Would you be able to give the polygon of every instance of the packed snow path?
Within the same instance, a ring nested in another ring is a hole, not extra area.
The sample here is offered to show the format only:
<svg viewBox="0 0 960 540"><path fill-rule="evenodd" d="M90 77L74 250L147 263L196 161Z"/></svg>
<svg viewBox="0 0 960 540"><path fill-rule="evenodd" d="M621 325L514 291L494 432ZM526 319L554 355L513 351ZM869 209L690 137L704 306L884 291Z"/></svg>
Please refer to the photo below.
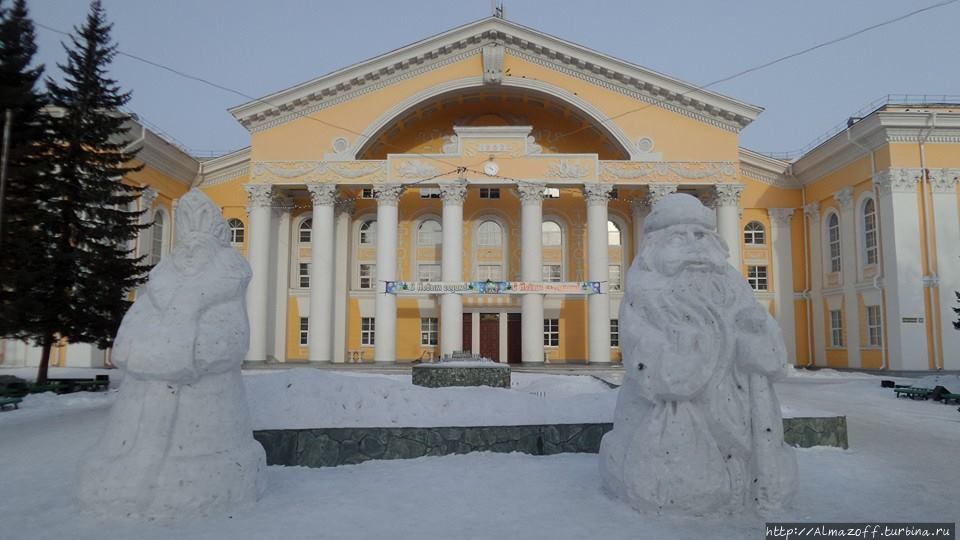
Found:
<svg viewBox="0 0 960 540"><path fill-rule="evenodd" d="M77 512L70 495L81 450L91 445L102 429L109 397L90 395L41 396L42 402L0 414L0 474L3 496L0 500L0 538L288 538L645 538L656 539L709 537L737 539L761 537L764 518L741 515L725 519L667 519L641 515L608 499L600 490L596 455L562 455L539 457L516 454L478 454L400 461L384 461L324 469L268 467L268 492L253 512L172 524L107 521ZM786 408L799 411L815 409L847 415L851 450L815 449L799 450L800 485L793 509L767 519L781 521L960 521L960 507L952 491L960 480L955 450L960 447L960 415L954 406L894 398L890 389L880 389L879 379L842 377L798 377L776 387ZM252 409L262 396L251 396Z"/></svg>

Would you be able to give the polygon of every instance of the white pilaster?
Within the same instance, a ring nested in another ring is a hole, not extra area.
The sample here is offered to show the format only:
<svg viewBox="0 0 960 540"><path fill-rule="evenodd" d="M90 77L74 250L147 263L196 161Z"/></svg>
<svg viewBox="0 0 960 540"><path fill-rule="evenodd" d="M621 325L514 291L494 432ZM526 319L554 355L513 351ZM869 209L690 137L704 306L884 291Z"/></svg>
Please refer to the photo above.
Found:
<svg viewBox="0 0 960 540"><path fill-rule="evenodd" d="M857 267L855 214L853 200L853 187L847 187L833 194L840 207L842 283L844 297L844 325L848 363L848 367L861 368L860 317L860 311L856 284L858 273Z"/></svg>
<svg viewBox="0 0 960 540"><path fill-rule="evenodd" d="M545 183L519 183L517 187L521 202L521 280L526 281L538 282L542 280L542 202ZM539 363L544 362L543 328L544 310L544 296L539 294L526 294L521 296L521 334L522 362Z"/></svg>
<svg viewBox="0 0 960 540"><path fill-rule="evenodd" d="M398 204L404 186L397 184L384 184L373 187L377 202L377 253L375 313L375 362L396 362L396 321L397 317L396 298L393 294L386 294L385 281L396 281L397 275Z"/></svg>
<svg viewBox="0 0 960 540"><path fill-rule="evenodd" d="M942 343L942 356L943 368L947 370L960 370L960 331L955 330L952 323L957 317L951 308L959 307L955 291L960 291L960 217L958 213L957 185L960 169L931 169L929 179L932 191L933 221L935 228L937 272L939 287L939 304L940 324L939 333Z"/></svg>
<svg viewBox="0 0 960 540"><path fill-rule="evenodd" d="M467 191L467 184L464 180L448 184L441 184L439 188L443 199L442 222L442 235L441 272L443 281L458 282L463 280L463 206ZM440 342L442 355L448 355L462 348L462 320L463 306L461 294L447 294L441 296Z"/></svg>
<svg viewBox="0 0 960 540"><path fill-rule="evenodd" d="M337 187L332 184L322 184L318 182L308 182L306 186L310 194L312 203L311 258L310 281L309 344L309 360L316 362L332 362L333 307L335 230L334 215L334 205L336 201Z"/></svg>
<svg viewBox="0 0 960 540"><path fill-rule="evenodd" d="M251 361L265 361L267 357L267 339L269 280L269 264L272 193L272 186L268 184L248 184L243 187L248 194L249 206L249 234L248 257L252 272L252 276L247 292L247 309L250 326L250 344L246 360Z"/></svg>
<svg viewBox="0 0 960 540"><path fill-rule="evenodd" d="M772 225L771 238L773 249L773 265L776 318L781 328L786 346L789 362L796 364L797 357L794 290L792 247L791 219L795 211L793 208L774 208L768 210Z"/></svg>
<svg viewBox="0 0 960 540"><path fill-rule="evenodd" d="M929 368L926 326L916 321L925 319L922 259L919 210L917 200L917 184L920 174L919 169L903 169L895 168L880 172L873 178L880 190L879 211L882 245L884 284L886 291L886 325L884 329L891 370L925 370Z"/></svg>
<svg viewBox="0 0 960 540"><path fill-rule="evenodd" d="M351 199L341 199L335 204L336 220L336 248L334 262L335 266L334 307L333 362L344 362L347 354L347 343L348 297L350 275L349 268L351 257L350 231L353 213L355 209L355 202Z"/></svg>
<svg viewBox="0 0 960 540"><path fill-rule="evenodd" d="M814 360L814 365L826 366L825 349L824 318L822 284L823 269L822 264L822 255L823 249L820 222L819 203L815 202L808 205L803 209L808 221L808 254L810 258L810 274L811 330L813 334L813 350L811 354Z"/></svg>
<svg viewBox="0 0 960 540"><path fill-rule="evenodd" d="M740 198L745 186L741 184L718 184L715 188L716 192L717 216L717 228L720 235L726 243L729 250L729 256L728 260L738 271L742 271L740 213Z"/></svg>
<svg viewBox="0 0 960 540"><path fill-rule="evenodd" d="M590 363L610 364L610 318L608 247L608 233L607 228L609 195L613 187L608 184L589 183L584 185L584 196L587 202L588 252L588 280L601 282L601 293L588 296L588 359Z"/></svg>

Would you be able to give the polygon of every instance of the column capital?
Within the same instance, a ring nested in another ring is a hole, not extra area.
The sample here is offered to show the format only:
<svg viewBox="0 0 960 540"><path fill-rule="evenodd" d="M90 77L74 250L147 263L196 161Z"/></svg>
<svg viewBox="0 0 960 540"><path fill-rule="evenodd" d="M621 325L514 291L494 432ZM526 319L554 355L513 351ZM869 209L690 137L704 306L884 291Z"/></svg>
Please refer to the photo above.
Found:
<svg viewBox="0 0 960 540"><path fill-rule="evenodd" d="M632 209L636 212L641 212L649 210L651 206L651 204L647 197L637 197L631 200L631 205Z"/></svg>
<svg viewBox="0 0 960 540"><path fill-rule="evenodd" d="M792 208L770 208L768 211L772 224L778 227L789 227L791 219L796 210Z"/></svg>
<svg viewBox="0 0 960 540"><path fill-rule="evenodd" d="M335 210L336 214L343 214L352 215L354 213L356 204L354 199L351 198L347 199L340 199L338 198L335 202Z"/></svg>
<svg viewBox="0 0 960 540"><path fill-rule="evenodd" d="M378 202L378 205L397 206L399 202L399 199L404 190L404 186L400 184L382 184L373 186L374 195Z"/></svg>
<svg viewBox="0 0 960 540"><path fill-rule="evenodd" d="M157 191L151 187L146 187L140 191L140 196L142 205L141 209L145 210L151 208L158 195Z"/></svg>
<svg viewBox="0 0 960 540"><path fill-rule="evenodd" d="M655 183L657 184L649 184L648 187L647 203L652 206L658 202L667 195L676 192L678 188L678 184Z"/></svg>
<svg viewBox="0 0 960 540"><path fill-rule="evenodd" d="M929 180L933 193L949 193L954 192L960 178L960 169L954 169L943 168L939 169L929 169Z"/></svg>
<svg viewBox="0 0 960 540"><path fill-rule="evenodd" d="M803 207L804 214L811 218L815 219L819 219L820 206L819 202L812 202Z"/></svg>
<svg viewBox="0 0 960 540"><path fill-rule="evenodd" d="M327 206L334 205L336 201L337 189L337 185L317 182L307 182L306 186L311 198L313 206Z"/></svg>
<svg viewBox="0 0 960 540"><path fill-rule="evenodd" d="M715 187L715 194L716 204L718 207L729 206L739 207L741 195L745 187L743 184L717 184Z"/></svg>
<svg viewBox="0 0 960 540"><path fill-rule="evenodd" d="M609 184L593 183L585 183L583 186L583 191L588 205L601 205L606 206L609 201L610 194L613 190L613 186Z"/></svg>
<svg viewBox="0 0 960 540"><path fill-rule="evenodd" d="M249 207L270 207L272 204L272 190L273 186L269 184L254 184L250 183L243 186L248 195L249 203Z"/></svg>
<svg viewBox="0 0 960 540"><path fill-rule="evenodd" d="M437 186L439 190L444 204L461 205L463 204L467 193L467 181L459 181L448 183L442 183Z"/></svg>
<svg viewBox="0 0 960 540"><path fill-rule="evenodd" d="M523 205L541 203L544 197L544 191L546 187L546 183L524 182L518 182L516 188Z"/></svg>
<svg viewBox="0 0 960 540"><path fill-rule="evenodd" d="M291 212L294 207L294 200L288 197L279 195L275 195L273 198L273 202L272 207L276 214L280 215Z"/></svg>
<svg viewBox="0 0 960 540"><path fill-rule="evenodd" d="M842 211L848 211L852 208L854 187L849 186L834 193L834 198L839 204Z"/></svg>
<svg viewBox="0 0 960 540"><path fill-rule="evenodd" d="M873 181L880 189L881 194L902 193L914 193L921 174L921 169L899 168L891 168L884 171L880 171L874 176Z"/></svg>

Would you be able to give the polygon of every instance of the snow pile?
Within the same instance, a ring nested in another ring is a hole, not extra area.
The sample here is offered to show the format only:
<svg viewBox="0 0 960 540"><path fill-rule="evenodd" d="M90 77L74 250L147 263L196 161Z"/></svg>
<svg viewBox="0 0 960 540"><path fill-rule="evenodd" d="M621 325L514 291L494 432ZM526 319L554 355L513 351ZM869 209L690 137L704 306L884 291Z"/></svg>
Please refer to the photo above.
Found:
<svg viewBox="0 0 960 540"><path fill-rule="evenodd" d="M409 375L344 374L326 370L303 368L245 376L254 429L291 429L341 427L412 427L611 422L617 393L602 382L589 376L542 375L514 373L512 388L470 387L426 388L412 385Z"/></svg>
<svg viewBox="0 0 960 540"><path fill-rule="evenodd" d="M942 374L923 377L913 382L913 386L920 388L934 388L937 386L942 386L949 390L952 393L960 393L960 375Z"/></svg>

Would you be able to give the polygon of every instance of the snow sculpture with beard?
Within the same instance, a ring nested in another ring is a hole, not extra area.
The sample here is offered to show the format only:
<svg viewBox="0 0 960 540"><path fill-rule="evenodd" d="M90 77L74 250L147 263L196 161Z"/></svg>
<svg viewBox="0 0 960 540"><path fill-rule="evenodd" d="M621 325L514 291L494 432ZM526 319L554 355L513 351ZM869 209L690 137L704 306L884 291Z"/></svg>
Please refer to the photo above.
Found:
<svg viewBox="0 0 960 540"><path fill-rule="evenodd" d="M265 451L252 437L251 423L240 368L249 344L249 329L244 296L252 273L247 262L229 243L229 229L218 207L196 188L181 198L176 217L177 246L151 271L148 283L124 318L118 332L112 358L125 374L104 435L85 458L77 494L81 505L103 512L140 517L179 517L225 512L253 504L264 488Z"/></svg>
<svg viewBox="0 0 960 540"><path fill-rule="evenodd" d="M792 449L784 444L780 408L771 383L787 364L781 329L758 302L740 272L728 263L727 246L714 229L714 213L689 194L670 194L655 205L646 220L641 248L629 271L619 316L625 377L616 408L613 430L603 438L600 453L603 488L639 510L683 514L730 512L752 506L764 511L784 505L795 489L796 463Z"/></svg>

